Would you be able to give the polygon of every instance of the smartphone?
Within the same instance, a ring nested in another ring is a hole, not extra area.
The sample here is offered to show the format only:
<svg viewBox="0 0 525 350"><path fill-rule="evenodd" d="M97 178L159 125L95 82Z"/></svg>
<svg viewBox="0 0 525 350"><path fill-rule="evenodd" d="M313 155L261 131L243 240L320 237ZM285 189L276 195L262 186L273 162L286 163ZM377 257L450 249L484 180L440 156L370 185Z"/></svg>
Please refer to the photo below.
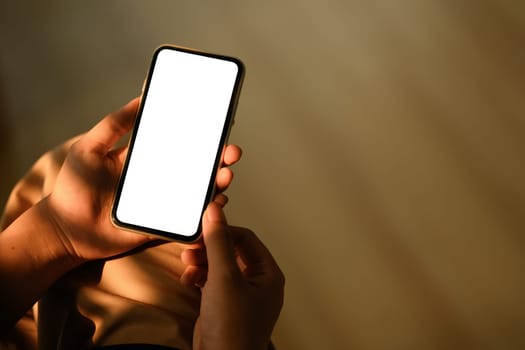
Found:
<svg viewBox="0 0 525 350"><path fill-rule="evenodd" d="M244 65L239 59L175 46L161 46L154 52L149 72L146 79L136 121L130 139L127 156L116 192L112 210L112 221L118 227L155 235L166 239L187 242L196 241L200 236L202 215L208 203L213 199L216 173L220 166L223 149L229 135L244 75Z"/></svg>

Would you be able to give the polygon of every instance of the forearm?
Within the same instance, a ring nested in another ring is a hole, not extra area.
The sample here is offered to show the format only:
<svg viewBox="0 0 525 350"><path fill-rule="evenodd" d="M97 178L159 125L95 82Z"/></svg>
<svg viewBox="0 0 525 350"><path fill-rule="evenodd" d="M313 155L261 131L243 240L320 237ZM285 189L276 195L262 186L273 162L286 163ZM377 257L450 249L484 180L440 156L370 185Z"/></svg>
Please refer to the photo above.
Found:
<svg viewBox="0 0 525 350"><path fill-rule="evenodd" d="M65 273L77 266L78 262L70 257L55 231L57 228L47 213L45 199L29 209L0 234L0 284L1 288L0 307L0 334L5 334L16 322L45 292L53 283Z"/></svg>

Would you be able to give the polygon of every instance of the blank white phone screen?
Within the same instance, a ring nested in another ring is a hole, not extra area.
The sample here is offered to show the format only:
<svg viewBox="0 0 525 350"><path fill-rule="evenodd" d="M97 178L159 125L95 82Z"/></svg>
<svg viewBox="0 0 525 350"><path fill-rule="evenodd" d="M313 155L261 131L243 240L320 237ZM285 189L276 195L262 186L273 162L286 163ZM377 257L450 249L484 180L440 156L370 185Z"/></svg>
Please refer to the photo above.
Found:
<svg viewBox="0 0 525 350"><path fill-rule="evenodd" d="M120 222L191 237L197 233L211 177L213 173L220 141L239 69L236 62L169 49L164 49L157 53L156 63L150 77L149 88L144 97L144 104L142 114L140 118L116 210L116 217Z"/></svg>

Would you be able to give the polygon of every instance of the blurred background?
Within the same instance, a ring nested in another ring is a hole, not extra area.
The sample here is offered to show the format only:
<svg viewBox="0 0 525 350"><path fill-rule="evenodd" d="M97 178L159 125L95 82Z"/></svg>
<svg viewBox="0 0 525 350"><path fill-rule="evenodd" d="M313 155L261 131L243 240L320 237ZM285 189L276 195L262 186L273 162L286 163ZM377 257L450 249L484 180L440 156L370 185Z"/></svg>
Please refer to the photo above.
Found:
<svg viewBox="0 0 525 350"><path fill-rule="evenodd" d="M139 93L153 51L159 44L170 43L236 56L246 62L247 74L231 139L245 149L243 161L235 167L236 179L230 191L229 222L253 228L270 248L287 276L286 301L273 338L279 349L525 349L525 2L508 0L467 1L385 0L265 1L100 0L80 1L0 1L0 122L1 198L4 203L10 189L44 151L83 131Z"/></svg>

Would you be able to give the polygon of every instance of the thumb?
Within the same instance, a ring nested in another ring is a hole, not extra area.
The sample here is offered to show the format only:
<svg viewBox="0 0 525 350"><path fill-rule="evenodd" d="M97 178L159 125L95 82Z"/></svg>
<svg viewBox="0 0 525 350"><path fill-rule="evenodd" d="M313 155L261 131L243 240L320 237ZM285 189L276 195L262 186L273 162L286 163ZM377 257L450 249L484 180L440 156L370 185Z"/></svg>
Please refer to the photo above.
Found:
<svg viewBox="0 0 525 350"><path fill-rule="evenodd" d="M238 268L234 251L232 238L222 208L216 202L210 202L205 212L203 219L203 237L207 256L209 273L212 275L218 272L241 276Z"/></svg>

